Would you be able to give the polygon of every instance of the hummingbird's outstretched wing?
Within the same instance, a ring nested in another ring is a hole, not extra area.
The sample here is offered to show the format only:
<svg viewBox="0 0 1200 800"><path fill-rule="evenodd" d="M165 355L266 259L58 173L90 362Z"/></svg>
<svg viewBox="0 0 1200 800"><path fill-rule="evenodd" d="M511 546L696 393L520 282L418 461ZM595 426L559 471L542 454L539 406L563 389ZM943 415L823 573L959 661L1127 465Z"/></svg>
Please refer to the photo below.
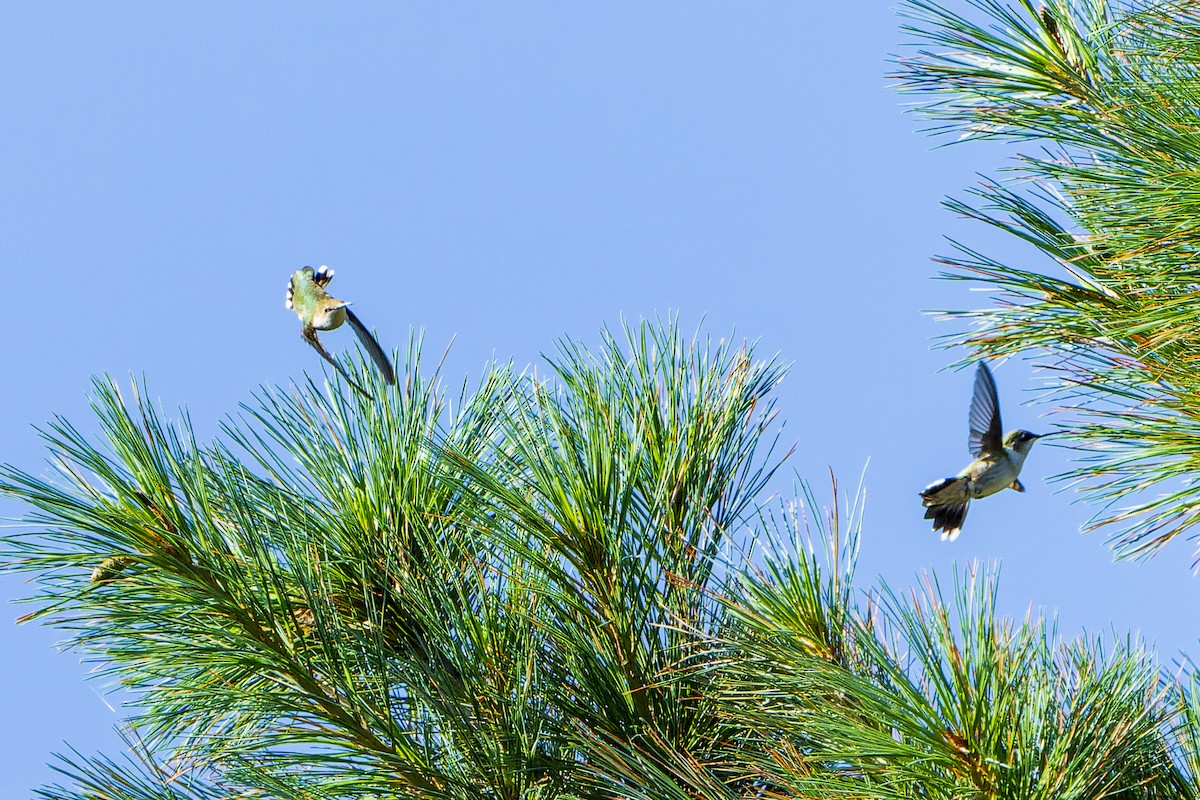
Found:
<svg viewBox="0 0 1200 800"><path fill-rule="evenodd" d="M332 358L319 341L316 330L310 325L304 325L301 332L302 338L312 346L324 360L333 366L350 385L369 399L374 399L372 395L357 382Z"/></svg>
<svg viewBox="0 0 1200 800"><path fill-rule="evenodd" d="M395 375L394 370L385 352L377 340L350 308L345 308L347 318L360 341L380 371L385 381L389 384L395 384Z"/></svg>
<svg viewBox="0 0 1200 800"><path fill-rule="evenodd" d="M1003 436L997 391L994 379L986 363L981 361L978 365L969 415L969 451L974 457L989 456L997 456L1003 453Z"/></svg>

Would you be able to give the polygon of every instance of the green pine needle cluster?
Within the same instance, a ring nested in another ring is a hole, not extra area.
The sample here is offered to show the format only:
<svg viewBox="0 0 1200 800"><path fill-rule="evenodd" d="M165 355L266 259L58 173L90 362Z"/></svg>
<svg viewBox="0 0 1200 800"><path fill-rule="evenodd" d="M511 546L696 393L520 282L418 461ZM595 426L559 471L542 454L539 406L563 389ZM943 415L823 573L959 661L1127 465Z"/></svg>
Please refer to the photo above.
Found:
<svg viewBox="0 0 1200 800"><path fill-rule="evenodd" d="M1010 142L1017 151L1011 167L947 206L958 214L985 222L1031 245L1028 264L1005 264L955 241L946 276L989 287L995 303L986 309L946 312L967 325L949 340L993 357L1040 351L1052 374L1068 437L1080 451L1080 467L1060 478L1079 486L1085 497L1101 506L1091 526L1108 530L1118 556L1151 555L1177 535L1197 536L1193 526L1200 517L1200 485L1192 477L1200 466L1200 260L1200 6L1179 0L1134 3L1117 0L969 1L975 14L969 19L927 0L909 0L902 5L914 47L899 58L896 78L935 134Z"/></svg>
<svg viewBox="0 0 1200 800"><path fill-rule="evenodd" d="M110 683L133 697L124 760L69 753L57 765L64 782L39 790L46 800L147 800L419 798L521 800L994 797L999 798L1194 797L1200 753L1199 691L1190 677L1165 674L1138 642L1061 641L1048 619L1004 620L997 615L995 569L973 563L944 590L932 574L911 594L854 583L863 496L833 497L827 512L809 488L788 504L767 498L767 483L783 459L772 398L785 369L748 346L682 335L676 324L641 323L603 336L595 350L564 340L543 376L493 364L475 388L449 396L437 373L425 374L419 341L407 349L399 388L364 397L339 384L265 391L207 443L198 441L186 416L172 423L145 401L145 386L124 393L107 379L95 382L94 409L103 436L94 442L61 418L45 428L53 475L3 469L0 490L28 505L27 529L0 540L3 567L33 575L30 617L58 627Z"/></svg>

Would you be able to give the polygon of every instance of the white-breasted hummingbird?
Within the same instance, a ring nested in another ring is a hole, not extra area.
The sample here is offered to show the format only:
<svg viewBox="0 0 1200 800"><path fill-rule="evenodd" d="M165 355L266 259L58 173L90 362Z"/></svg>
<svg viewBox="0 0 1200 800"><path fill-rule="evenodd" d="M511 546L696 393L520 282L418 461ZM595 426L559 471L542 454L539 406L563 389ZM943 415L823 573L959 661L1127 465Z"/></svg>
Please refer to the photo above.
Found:
<svg viewBox="0 0 1200 800"><path fill-rule="evenodd" d="M1036 440L1052 434L1035 434L1025 430L1015 430L1002 437L1002 426L996 385L990 370L983 361L977 367L969 419L969 451L975 459L955 476L932 483L920 493L926 511L924 517L933 520L933 530L942 530L941 539L954 541L960 533L971 500L996 494L1007 487L1023 493L1024 489L1018 478L1027 455Z"/></svg>
<svg viewBox="0 0 1200 800"><path fill-rule="evenodd" d="M371 394L357 382L332 358L319 341L317 331L335 330L348 320L355 333L388 384L395 384L395 374L389 359L375 337L348 307L351 303L334 298L325 291L335 272L322 265L316 269L306 266L294 272L289 281L286 298L286 307L295 311L302 323L301 336L308 343L345 378L350 385L370 399Z"/></svg>

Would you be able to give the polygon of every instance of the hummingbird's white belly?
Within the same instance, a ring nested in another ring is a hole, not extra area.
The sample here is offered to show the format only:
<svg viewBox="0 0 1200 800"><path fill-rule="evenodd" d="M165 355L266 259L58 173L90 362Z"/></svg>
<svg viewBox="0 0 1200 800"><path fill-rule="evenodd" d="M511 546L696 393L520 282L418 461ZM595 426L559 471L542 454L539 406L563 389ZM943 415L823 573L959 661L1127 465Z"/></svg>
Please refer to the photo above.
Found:
<svg viewBox="0 0 1200 800"><path fill-rule="evenodd" d="M333 330L341 326L346 320L347 313L344 307L339 306L335 308L327 310L320 310L313 318L312 325L316 330L327 331Z"/></svg>
<svg viewBox="0 0 1200 800"><path fill-rule="evenodd" d="M967 467L960 475L968 479L969 485L969 493L972 498L983 498L997 493L1011 486L1018 477L1024 460L1024 455L1006 447L1005 457L994 460L978 460Z"/></svg>
<svg viewBox="0 0 1200 800"><path fill-rule="evenodd" d="M1016 478L1017 474L1016 470L999 468L997 466L974 478L970 485L971 494L973 498L983 498L999 492L1009 487Z"/></svg>

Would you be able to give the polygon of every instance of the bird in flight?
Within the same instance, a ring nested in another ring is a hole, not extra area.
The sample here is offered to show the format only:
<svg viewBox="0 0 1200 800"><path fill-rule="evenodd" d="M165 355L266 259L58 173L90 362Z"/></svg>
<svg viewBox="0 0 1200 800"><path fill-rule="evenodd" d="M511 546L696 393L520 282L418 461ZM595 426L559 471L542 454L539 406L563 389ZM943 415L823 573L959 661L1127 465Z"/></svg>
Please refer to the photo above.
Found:
<svg viewBox="0 0 1200 800"><path fill-rule="evenodd" d="M1023 493L1025 488L1018 479L1026 457L1036 440L1053 434L1035 434L1025 430L1015 430L1002 437L1002 426L996 384L989 368L981 361L977 368L969 417L969 453L976 458L955 476L932 483L920 493L926 511L924 518L933 520L933 530L942 530L941 539L954 541L961 532L970 501L995 494L1008 487Z"/></svg>
<svg viewBox="0 0 1200 800"><path fill-rule="evenodd" d="M348 307L351 303L333 298L325 290L335 272L322 265L316 269L306 266L296 271L289 280L286 298L286 307L295 311L302 323L301 336L324 359L335 368L350 385L368 398L372 397L370 393L351 377L325 349L317 336L317 332L334 330L348 320L355 333L387 383L395 384L395 374L389 359L375 337Z"/></svg>

